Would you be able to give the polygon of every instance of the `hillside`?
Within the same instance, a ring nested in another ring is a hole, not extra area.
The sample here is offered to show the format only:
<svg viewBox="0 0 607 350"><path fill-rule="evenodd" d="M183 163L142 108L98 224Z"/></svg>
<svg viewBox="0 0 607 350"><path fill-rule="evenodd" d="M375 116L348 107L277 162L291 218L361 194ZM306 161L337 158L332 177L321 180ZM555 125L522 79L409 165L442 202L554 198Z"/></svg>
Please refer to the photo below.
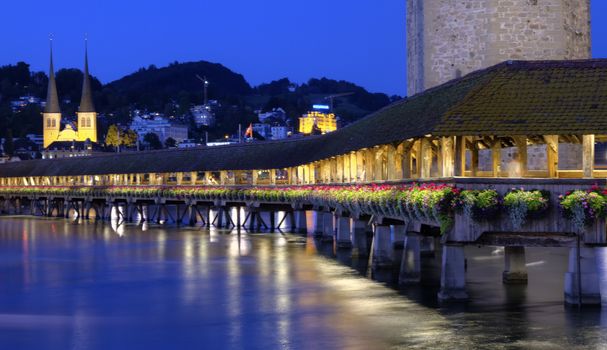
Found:
<svg viewBox="0 0 607 350"><path fill-rule="evenodd" d="M220 64L203 61L197 62L173 63L166 67L149 66L115 81L103 85L94 76L92 85L95 104L99 113L106 115L106 119L100 125L100 135L104 135L109 123L129 124L132 109L156 111L175 116L187 122L190 107L203 102L203 84L196 76L206 77L210 83L208 90L209 99L218 100L220 107L216 108L217 125L207 130L195 130L192 136L199 137L203 131L208 131L212 137L234 132L240 124L245 125L256 120L255 110L270 110L278 106L286 110L293 126L297 125L297 118L309 109L313 103L330 103L328 96L336 94L348 94L333 100L334 110L347 123L383 107L396 98L379 93L371 93L361 87L349 82L329 79L310 79L306 84L297 85L285 78L252 88L243 76ZM17 64L0 67L0 138L10 129L16 137L30 133L41 133L40 107L33 105L19 112L11 112L10 101L26 95L42 98L46 96L47 75L43 72L30 72L28 63L21 62ZM61 69L56 73L58 87L64 118L69 119L74 117L79 99L82 75L79 69Z"/></svg>
<svg viewBox="0 0 607 350"><path fill-rule="evenodd" d="M235 96L242 96L250 94L252 89L243 76L232 71L220 64L203 61L198 62L174 63L164 68L157 68L153 65L147 68L143 68L134 73L105 85L106 93L114 93L125 98L124 103L139 105L145 108L163 110L165 104L186 94L193 104L202 101L203 84L196 76L205 77L213 84L209 89L209 98L222 100Z"/></svg>

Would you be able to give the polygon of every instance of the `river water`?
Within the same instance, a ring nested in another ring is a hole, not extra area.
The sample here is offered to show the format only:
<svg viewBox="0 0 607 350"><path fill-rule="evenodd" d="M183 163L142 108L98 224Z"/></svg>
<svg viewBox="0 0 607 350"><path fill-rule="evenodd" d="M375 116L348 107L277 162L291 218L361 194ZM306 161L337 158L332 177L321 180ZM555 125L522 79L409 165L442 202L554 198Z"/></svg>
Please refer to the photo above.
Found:
<svg viewBox="0 0 607 350"><path fill-rule="evenodd" d="M321 245L310 238L280 233L250 234L192 228L119 226L99 223L74 223L61 219L2 217L0 221L0 349L400 349L600 349L607 348L607 308L580 310L563 307L563 278L567 262L567 251L563 249L527 249L529 280L528 286L504 286L501 282L503 256L499 249L469 247L466 252L468 260L467 285L471 300L468 304L441 306L436 303L440 274L440 256L424 259L422 285L399 290L391 284L391 275L369 277L365 261L350 260L348 252L336 252L331 245ZM601 274L605 276L605 251L600 251Z"/></svg>

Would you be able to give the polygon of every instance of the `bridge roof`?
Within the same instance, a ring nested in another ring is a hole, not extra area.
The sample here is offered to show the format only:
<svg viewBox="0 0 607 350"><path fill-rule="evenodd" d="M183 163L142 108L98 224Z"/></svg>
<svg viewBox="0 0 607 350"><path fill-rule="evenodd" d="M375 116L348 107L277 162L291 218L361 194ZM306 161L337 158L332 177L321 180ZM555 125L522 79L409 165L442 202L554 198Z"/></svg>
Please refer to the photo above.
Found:
<svg viewBox="0 0 607 350"><path fill-rule="evenodd" d="M594 60L564 61L509 61L470 74L395 103L376 112L346 127L329 134L289 140L224 146L114 154L77 158L26 161L0 165L0 177L30 176L92 175L97 174L240 170L283 168L299 165L365 148L428 135L442 136L461 135L492 135L607 134L607 59Z"/></svg>

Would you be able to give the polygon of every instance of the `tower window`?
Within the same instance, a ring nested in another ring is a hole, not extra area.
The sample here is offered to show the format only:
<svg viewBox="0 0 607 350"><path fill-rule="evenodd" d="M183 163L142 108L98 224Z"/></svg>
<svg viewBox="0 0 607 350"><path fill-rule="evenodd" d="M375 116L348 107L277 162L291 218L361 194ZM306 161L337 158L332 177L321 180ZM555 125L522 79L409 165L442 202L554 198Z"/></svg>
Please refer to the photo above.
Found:
<svg viewBox="0 0 607 350"><path fill-rule="evenodd" d="M52 119L48 118L46 120L46 125L47 129L49 127L51 127L51 120Z"/></svg>
<svg viewBox="0 0 607 350"><path fill-rule="evenodd" d="M56 123L55 119L52 119L51 122L51 127L56 127Z"/></svg>

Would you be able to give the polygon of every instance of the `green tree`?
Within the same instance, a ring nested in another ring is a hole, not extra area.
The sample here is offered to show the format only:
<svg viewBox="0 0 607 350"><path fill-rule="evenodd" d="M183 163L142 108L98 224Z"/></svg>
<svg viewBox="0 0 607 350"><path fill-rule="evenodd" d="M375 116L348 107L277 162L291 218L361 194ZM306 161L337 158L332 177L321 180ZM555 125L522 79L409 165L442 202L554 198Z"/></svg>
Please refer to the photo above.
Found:
<svg viewBox="0 0 607 350"><path fill-rule="evenodd" d="M168 148L172 148L176 147L176 140L171 137L170 137L165 140L165 146Z"/></svg>
<svg viewBox="0 0 607 350"><path fill-rule="evenodd" d="M128 147L134 146L137 141L137 133L134 131L129 129L125 130L121 130L119 126L112 124L108 129L106 137L105 143L110 146L117 147L117 151L121 145Z"/></svg>
<svg viewBox="0 0 607 350"><path fill-rule="evenodd" d="M110 126L107 133L105 141L106 145L114 147L117 149L122 143L119 128L115 125L110 125Z"/></svg>
<svg viewBox="0 0 607 350"><path fill-rule="evenodd" d="M137 141L137 134L135 131L128 129L121 133L121 137L122 145L126 146L127 147L131 147L135 145Z"/></svg>
<svg viewBox="0 0 607 350"><path fill-rule="evenodd" d="M144 135L143 141L148 144L151 149L160 149L162 148L162 144L157 134L153 133L148 133Z"/></svg>

